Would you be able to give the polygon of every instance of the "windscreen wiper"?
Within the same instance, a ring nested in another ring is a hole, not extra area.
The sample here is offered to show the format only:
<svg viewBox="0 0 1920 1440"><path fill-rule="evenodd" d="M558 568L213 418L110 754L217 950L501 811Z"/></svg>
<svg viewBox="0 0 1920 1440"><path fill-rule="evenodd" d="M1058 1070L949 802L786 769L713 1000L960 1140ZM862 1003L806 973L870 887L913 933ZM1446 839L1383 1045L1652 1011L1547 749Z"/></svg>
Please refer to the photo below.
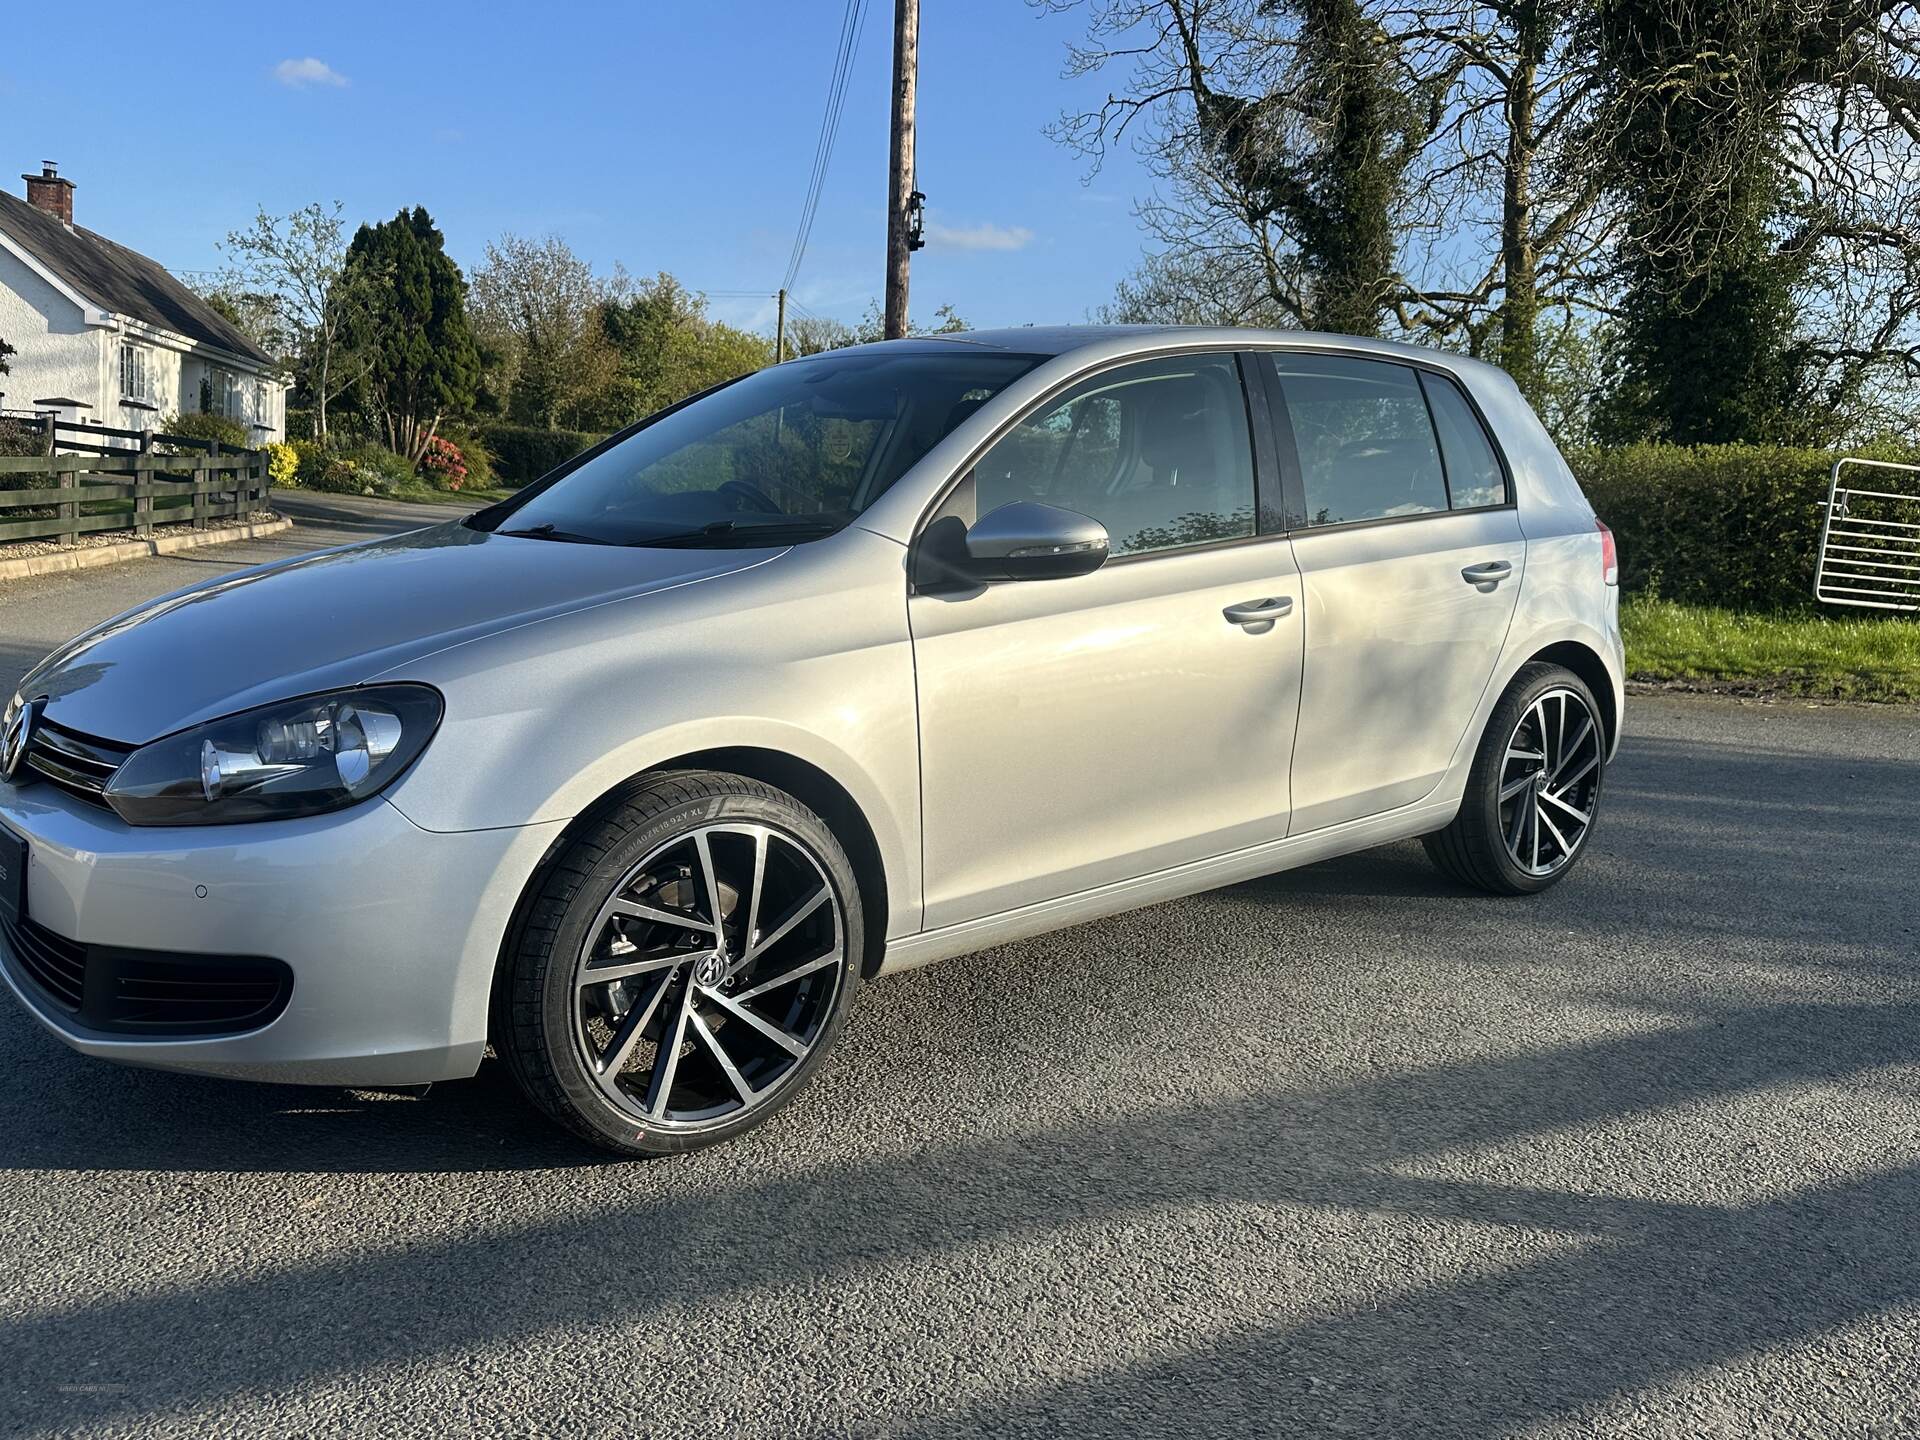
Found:
<svg viewBox="0 0 1920 1440"><path fill-rule="evenodd" d="M692 546L707 542L737 540L751 543L759 539L771 543L824 536L843 528L846 522L840 520L782 517L760 522L729 519L715 522L697 529L635 539L623 543L638 547Z"/></svg>
<svg viewBox="0 0 1920 1440"><path fill-rule="evenodd" d="M575 543L602 544L614 543L603 538L559 529L549 522L525 528L497 530L491 533L500 535Z"/></svg>

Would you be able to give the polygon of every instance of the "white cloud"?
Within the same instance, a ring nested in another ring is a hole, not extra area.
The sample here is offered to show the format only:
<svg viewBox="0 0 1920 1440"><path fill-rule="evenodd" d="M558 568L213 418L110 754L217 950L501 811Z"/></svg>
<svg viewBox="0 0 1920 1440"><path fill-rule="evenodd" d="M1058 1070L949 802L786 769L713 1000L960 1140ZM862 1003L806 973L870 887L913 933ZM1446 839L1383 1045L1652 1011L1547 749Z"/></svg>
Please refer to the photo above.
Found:
<svg viewBox="0 0 1920 1440"><path fill-rule="evenodd" d="M320 59L310 57L285 59L274 67L273 74L280 83L290 88L305 88L315 86L344 87L349 84L348 79Z"/></svg>
<svg viewBox="0 0 1920 1440"><path fill-rule="evenodd" d="M928 243L939 248L972 251L1015 251L1024 249L1035 237L1029 228L1018 226L1002 226L986 222L969 226L949 226L930 221L924 229Z"/></svg>

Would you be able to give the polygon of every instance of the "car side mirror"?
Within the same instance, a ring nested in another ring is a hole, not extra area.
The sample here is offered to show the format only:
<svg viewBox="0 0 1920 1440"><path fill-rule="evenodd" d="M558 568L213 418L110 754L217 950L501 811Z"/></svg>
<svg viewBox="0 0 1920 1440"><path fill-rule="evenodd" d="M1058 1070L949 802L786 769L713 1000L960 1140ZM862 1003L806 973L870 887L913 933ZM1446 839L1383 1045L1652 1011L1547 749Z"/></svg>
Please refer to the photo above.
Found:
<svg viewBox="0 0 1920 1440"><path fill-rule="evenodd" d="M1106 528L1097 520L1080 513L1045 504L1025 501L1006 503L978 519L962 536L958 568L963 577L977 583L1065 578L1091 573L1108 559L1110 543Z"/></svg>

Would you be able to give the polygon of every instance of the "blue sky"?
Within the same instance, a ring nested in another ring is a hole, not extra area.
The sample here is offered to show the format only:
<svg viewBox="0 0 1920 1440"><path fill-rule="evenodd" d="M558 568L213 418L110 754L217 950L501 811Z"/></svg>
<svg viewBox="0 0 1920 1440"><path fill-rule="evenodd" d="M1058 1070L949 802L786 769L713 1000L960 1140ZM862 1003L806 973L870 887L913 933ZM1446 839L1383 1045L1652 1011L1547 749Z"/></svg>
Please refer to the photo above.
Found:
<svg viewBox="0 0 1920 1440"><path fill-rule="evenodd" d="M841 0L591 0L562 4L333 3L299 7L213 3L161 18L151 5L99 0L86 7L85 45L54 66L0 53L0 112L6 115L8 177L53 158L76 184L76 220L182 271L218 265L217 241L262 204L279 213L313 200L341 200L356 221L424 203L465 266L500 232L558 233L597 266L648 274L663 269L708 292L773 290L786 266L817 136L841 17ZM918 173L935 239L914 258L914 318L950 301L974 325L1082 320L1139 258L1142 240L1131 209L1152 183L1132 155L1117 156L1087 185L1084 162L1042 133L1061 110L1104 97L1107 77L1068 82L1059 74L1084 17L1039 15L1020 0L923 0ZM856 321L879 288L883 246L891 0L870 0L835 154L795 294L814 312ZM771 325L771 302L715 294L714 312L736 322Z"/></svg>

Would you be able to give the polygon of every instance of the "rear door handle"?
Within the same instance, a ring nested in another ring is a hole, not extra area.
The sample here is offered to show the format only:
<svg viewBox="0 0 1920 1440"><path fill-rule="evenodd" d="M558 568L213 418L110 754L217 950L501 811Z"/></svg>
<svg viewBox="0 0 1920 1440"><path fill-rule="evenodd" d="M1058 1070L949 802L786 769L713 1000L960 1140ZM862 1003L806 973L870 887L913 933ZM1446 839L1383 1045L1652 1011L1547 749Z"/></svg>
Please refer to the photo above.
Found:
<svg viewBox="0 0 1920 1440"><path fill-rule="evenodd" d="M1269 597L1225 607L1223 616L1231 623L1244 626L1270 622L1290 614L1293 608L1292 597Z"/></svg>
<svg viewBox="0 0 1920 1440"><path fill-rule="evenodd" d="M1512 565L1505 561L1491 561L1465 567L1461 572L1462 578L1471 585L1494 587L1512 574Z"/></svg>

